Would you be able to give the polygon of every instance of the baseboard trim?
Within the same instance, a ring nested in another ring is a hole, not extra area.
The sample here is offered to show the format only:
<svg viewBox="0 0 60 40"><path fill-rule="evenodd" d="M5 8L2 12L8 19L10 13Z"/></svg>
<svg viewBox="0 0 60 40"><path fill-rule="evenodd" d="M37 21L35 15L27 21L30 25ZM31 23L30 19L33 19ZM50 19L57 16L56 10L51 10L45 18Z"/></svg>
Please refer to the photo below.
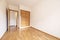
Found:
<svg viewBox="0 0 60 40"><path fill-rule="evenodd" d="M60 38L57 37L50 34L38 29L33 27L32 25L31 27L39 31L41 31L41 32L51 36L55 38L60 40Z"/></svg>
<svg viewBox="0 0 60 40"><path fill-rule="evenodd" d="M0 40L2 40L5 35L7 32L8 31L6 31Z"/></svg>

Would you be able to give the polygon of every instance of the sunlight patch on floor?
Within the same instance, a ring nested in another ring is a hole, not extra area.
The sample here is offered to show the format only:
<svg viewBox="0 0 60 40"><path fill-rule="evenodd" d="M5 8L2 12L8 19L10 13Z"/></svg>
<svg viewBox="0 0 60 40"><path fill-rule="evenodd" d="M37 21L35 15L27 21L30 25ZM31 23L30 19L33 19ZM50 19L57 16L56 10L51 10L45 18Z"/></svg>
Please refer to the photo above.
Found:
<svg viewBox="0 0 60 40"><path fill-rule="evenodd" d="M24 27L19 27L20 30L23 30L31 26L22 26Z"/></svg>

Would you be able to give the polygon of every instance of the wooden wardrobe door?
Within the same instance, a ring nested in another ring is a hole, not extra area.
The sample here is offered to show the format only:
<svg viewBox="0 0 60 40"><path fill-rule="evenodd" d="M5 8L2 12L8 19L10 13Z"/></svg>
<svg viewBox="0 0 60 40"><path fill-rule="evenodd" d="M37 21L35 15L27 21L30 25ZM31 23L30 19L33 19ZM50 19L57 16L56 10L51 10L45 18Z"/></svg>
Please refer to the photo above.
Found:
<svg viewBox="0 0 60 40"><path fill-rule="evenodd" d="M26 26L30 26L30 13L28 12L24 13L26 14Z"/></svg>
<svg viewBox="0 0 60 40"><path fill-rule="evenodd" d="M21 10L21 26L30 26L30 12L28 11Z"/></svg>

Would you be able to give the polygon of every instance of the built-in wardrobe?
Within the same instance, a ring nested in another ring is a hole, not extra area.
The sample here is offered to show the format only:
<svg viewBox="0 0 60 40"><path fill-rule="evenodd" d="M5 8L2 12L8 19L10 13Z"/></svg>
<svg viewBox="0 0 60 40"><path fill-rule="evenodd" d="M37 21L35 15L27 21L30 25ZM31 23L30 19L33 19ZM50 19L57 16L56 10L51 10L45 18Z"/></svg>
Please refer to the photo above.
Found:
<svg viewBox="0 0 60 40"><path fill-rule="evenodd" d="M30 12L25 10L21 10L21 27L29 27L30 25Z"/></svg>

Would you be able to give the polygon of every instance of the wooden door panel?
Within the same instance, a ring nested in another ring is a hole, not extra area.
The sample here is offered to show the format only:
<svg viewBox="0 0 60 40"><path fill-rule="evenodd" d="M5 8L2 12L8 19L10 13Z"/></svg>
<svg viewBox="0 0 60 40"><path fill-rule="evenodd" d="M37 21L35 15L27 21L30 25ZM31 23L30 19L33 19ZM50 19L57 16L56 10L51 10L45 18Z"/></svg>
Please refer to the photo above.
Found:
<svg viewBox="0 0 60 40"><path fill-rule="evenodd" d="M21 10L21 25L24 26L30 26L30 12L28 11Z"/></svg>

